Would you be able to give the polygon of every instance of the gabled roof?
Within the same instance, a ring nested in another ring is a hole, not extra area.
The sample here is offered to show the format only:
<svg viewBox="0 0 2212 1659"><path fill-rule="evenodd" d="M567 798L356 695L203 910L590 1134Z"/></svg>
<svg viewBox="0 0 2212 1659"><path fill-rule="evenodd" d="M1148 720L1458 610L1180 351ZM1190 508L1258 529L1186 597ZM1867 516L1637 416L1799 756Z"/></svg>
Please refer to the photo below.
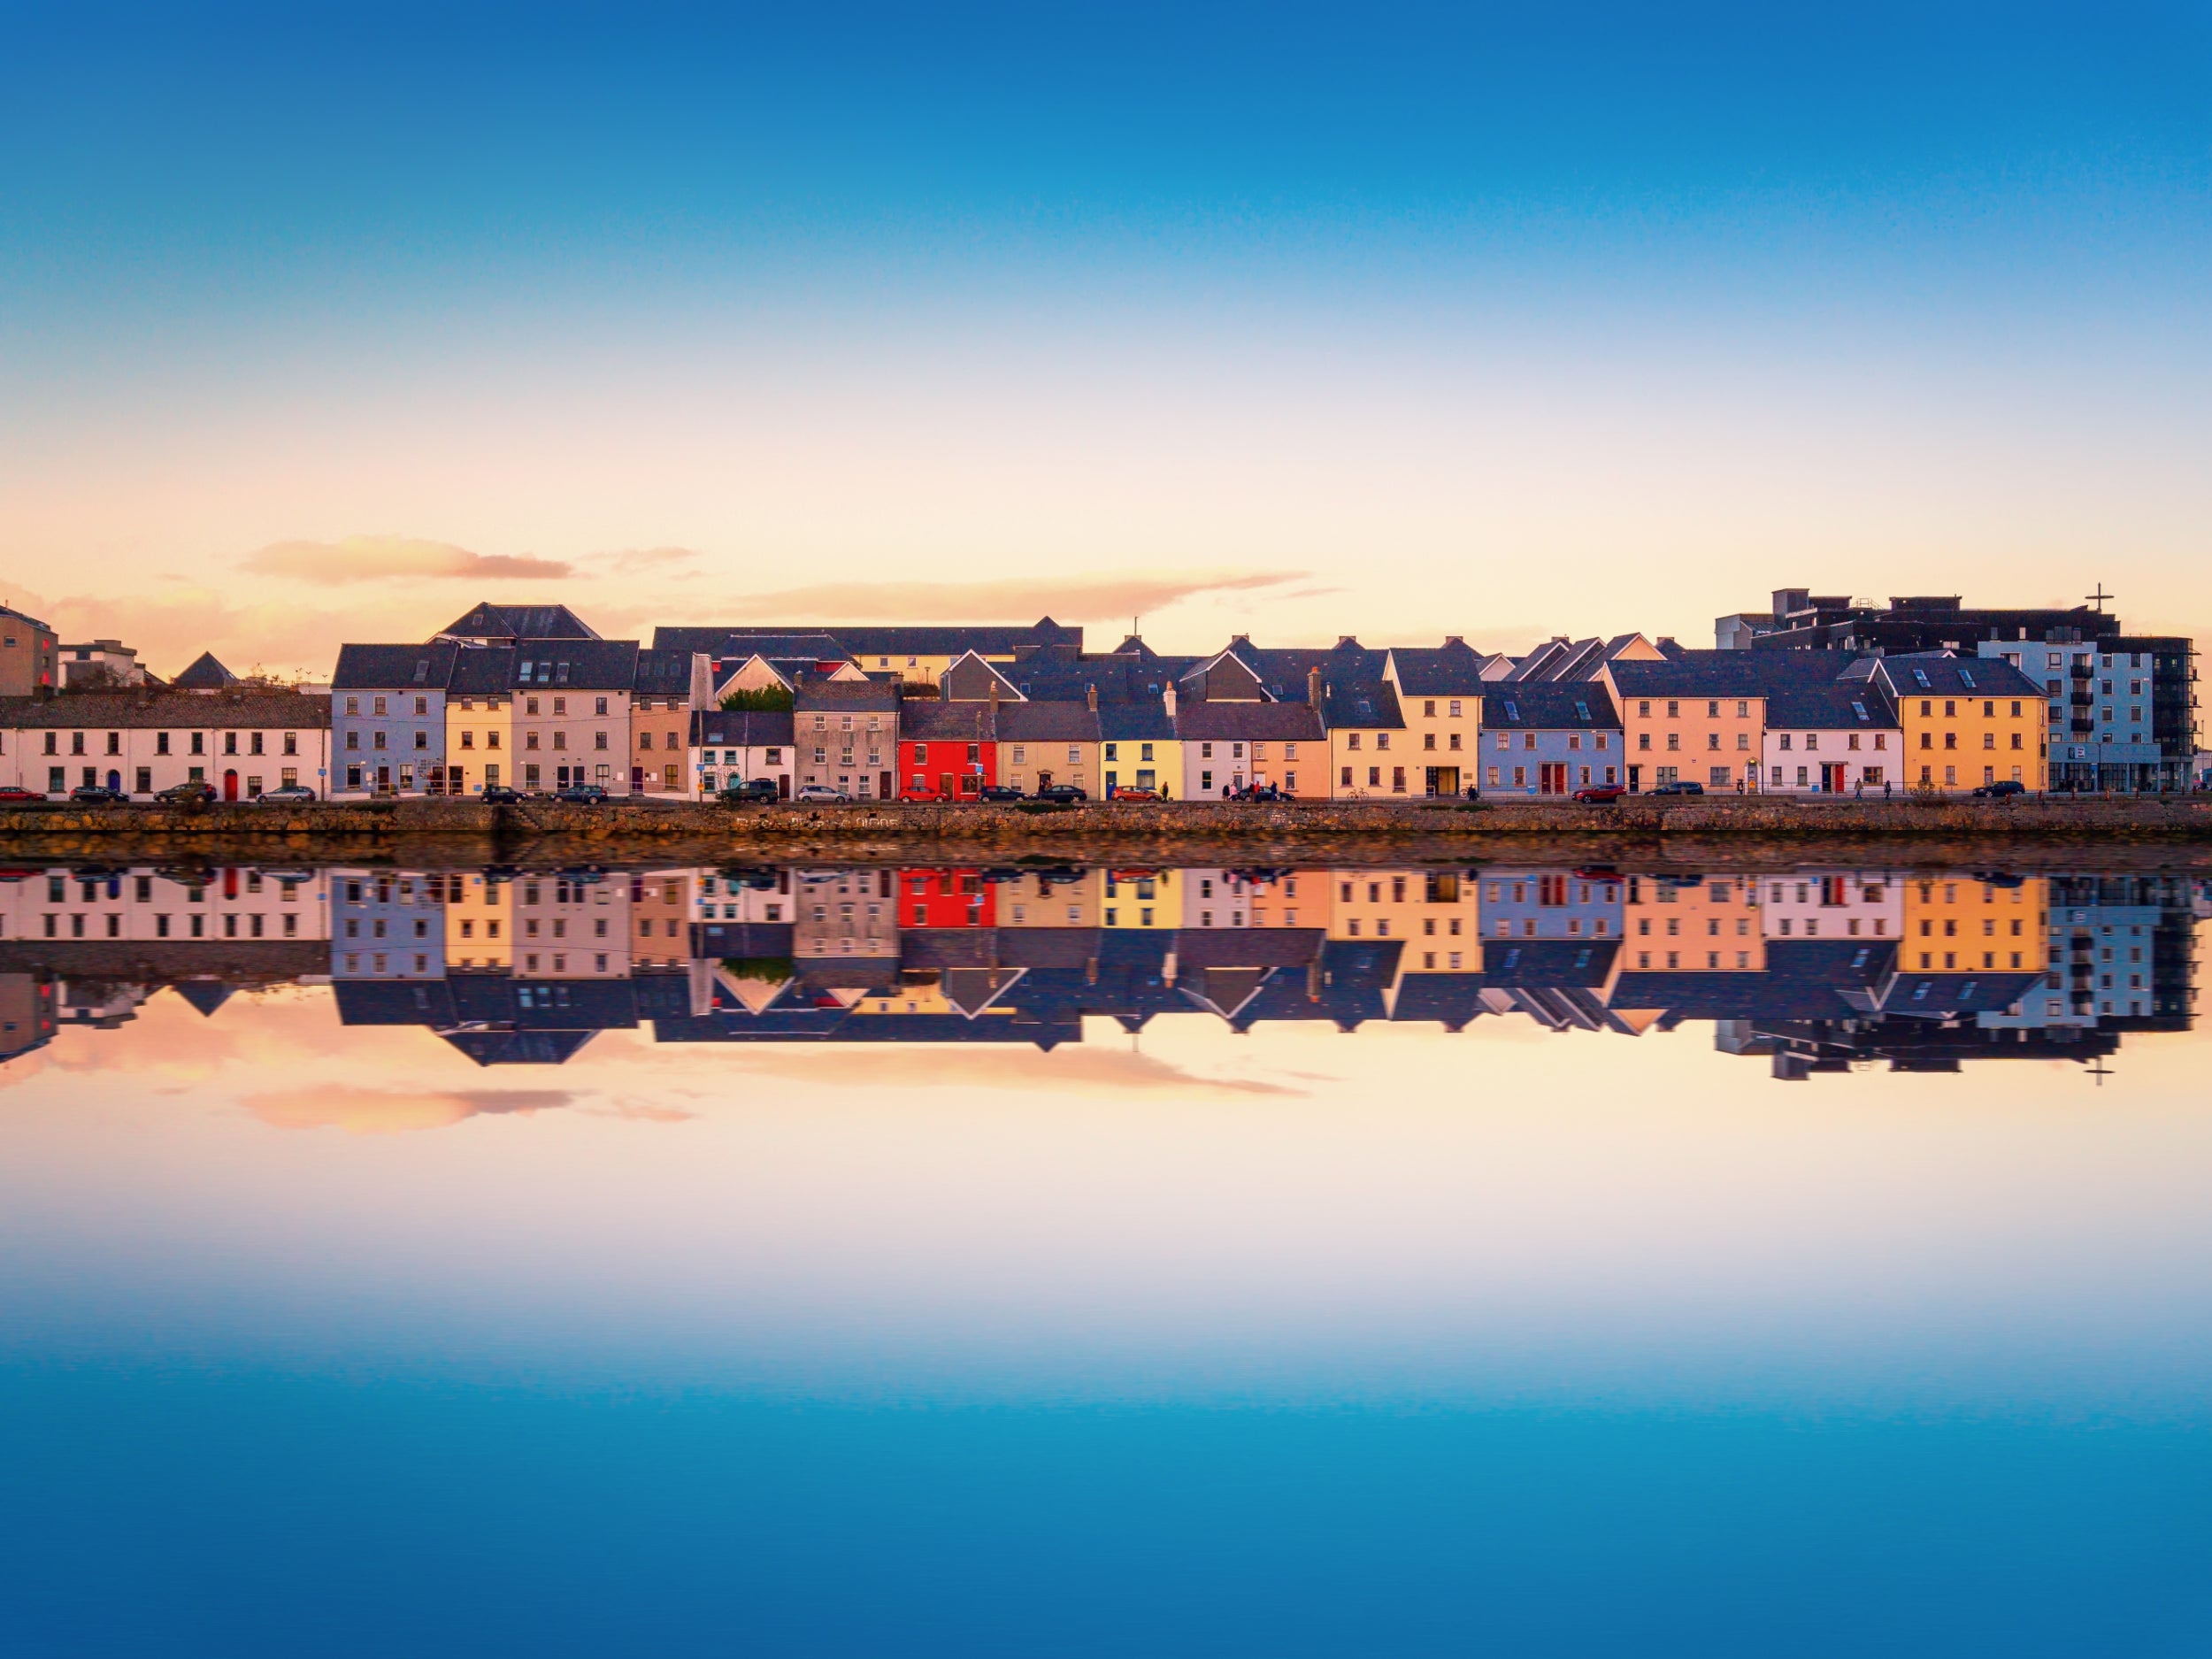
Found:
<svg viewBox="0 0 2212 1659"><path fill-rule="evenodd" d="M1763 697L1778 687L1804 682L1804 679L1778 678L1771 664L1793 664L1796 659L1761 653L1714 650L1685 652L1680 657L1657 661L1615 660L1607 664L1622 697ZM1830 660L1824 678L1832 677L1841 664Z"/></svg>
<svg viewBox="0 0 2212 1659"><path fill-rule="evenodd" d="M441 632L442 636L504 642L534 640L595 640L601 637L565 605L511 606L480 603Z"/></svg>
<svg viewBox="0 0 2212 1659"><path fill-rule="evenodd" d="M1100 736L1106 741L1174 741L1178 736L1175 720L1167 713L1164 702L1156 701L1107 703L1102 702L1098 712Z"/></svg>
<svg viewBox="0 0 2212 1659"><path fill-rule="evenodd" d="M237 683L237 678L209 651L201 655L169 682L173 689L196 691L218 689Z"/></svg>
<svg viewBox="0 0 2212 1659"><path fill-rule="evenodd" d="M332 680L335 689L407 690L445 689L455 659L462 648L449 640L419 644L342 644Z"/></svg>
<svg viewBox="0 0 2212 1659"><path fill-rule="evenodd" d="M951 703L925 698L906 700L900 707L898 740L983 742L995 741L996 727L989 703L975 701Z"/></svg>
<svg viewBox="0 0 2212 1659"><path fill-rule="evenodd" d="M634 640L616 641L565 638L530 639L518 640L514 647L516 686L526 690L574 688L590 690L631 690L634 687L639 655L638 642Z"/></svg>
<svg viewBox="0 0 2212 1659"><path fill-rule="evenodd" d="M947 664L941 675L941 686L949 689L956 672L964 680L973 680L979 675L986 692L983 697L963 699L969 701L987 701L989 686L996 681L1002 700L1019 700L1026 695L1007 672L1005 665L993 662L976 650L969 649Z"/></svg>
<svg viewBox="0 0 2212 1659"><path fill-rule="evenodd" d="M1769 695L1765 725L1770 729L1847 730L1895 729L1899 723L1894 703L1879 683L1862 677L1818 684L1786 687Z"/></svg>
<svg viewBox="0 0 2212 1659"><path fill-rule="evenodd" d="M1505 682L1491 687L1481 707L1484 729L1552 730L1619 729L1619 714L1603 683L1596 681L1571 682Z"/></svg>
<svg viewBox="0 0 2212 1659"><path fill-rule="evenodd" d="M1388 668L1404 695L1481 695L1483 669L1488 659L1456 639L1437 648L1393 647L1386 653Z"/></svg>
<svg viewBox="0 0 2212 1659"><path fill-rule="evenodd" d="M641 695L686 695L690 689L693 652L641 649L637 653L635 690Z"/></svg>
<svg viewBox="0 0 2212 1659"><path fill-rule="evenodd" d="M27 624L29 627L50 634L55 632L47 624L19 611L4 605L0 605L0 618L13 618Z"/></svg>
<svg viewBox="0 0 2212 1659"><path fill-rule="evenodd" d="M1404 724L1394 688L1379 678L1324 682L1323 720L1330 731L1344 727L1380 728L1400 728Z"/></svg>
<svg viewBox="0 0 2212 1659"><path fill-rule="evenodd" d="M2035 698L2046 695L2039 685L2002 659L1960 656L1947 652L1896 654L1881 658L1881 673L1899 695L1905 696L1931 693L1937 695Z"/></svg>

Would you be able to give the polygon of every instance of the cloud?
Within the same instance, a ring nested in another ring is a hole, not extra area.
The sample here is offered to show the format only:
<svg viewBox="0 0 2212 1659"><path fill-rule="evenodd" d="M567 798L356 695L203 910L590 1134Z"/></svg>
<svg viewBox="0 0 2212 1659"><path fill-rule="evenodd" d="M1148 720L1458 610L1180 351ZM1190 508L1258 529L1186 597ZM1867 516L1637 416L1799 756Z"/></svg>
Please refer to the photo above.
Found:
<svg viewBox="0 0 2212 1659"><path fill-rule="evenodd" d="M419 1091L328 1084L247 1095L241 1102L265 1123L279 1128L336 1127L354 1134L388 1134L446 1127L477 1115L535 1111L565 1108L576 1097L569 1091L556 1089L463 1089Z"/></svg>
<svg viewBox="0 0 2212 1659"><path fill-rule="evenodd" d="M350 536L338 541L287 541L272 543L248 556L241 565L246 571L331 585L400 578L420 579L559 579L574 573L570 563L526 555L480 554L450 543L389 534Z"/></svg>
<svg viewBox="0 0 2212 1659"><path fill-rule="evenodd" d="M704 557L695 549L675 546L657 547L615 550L594 556L588 563L615 574L661 570L678 565L695 563Z"/></svg>
<svg viewBox="0 0 2212 1659"><path fill-rule="evenodd" d="M755 1075L842 1088L987 1088L1095 1095L1164 1094L1189 1098L1300 1097L1309 1091L1288 1084L1256 1079L1205 1076L1141 1051L1093 1046L1064 1048L1048 1054L1030 1046L982 1048L952 1048L929 1054L926 1070L917 1074L911 1053L871 1047L825 1047L799 1051L749 1047L729 1056L728 1066Z"/></svg>
<svg viewBox="0 0 2212 1659"><path fill-rule="evenodd" d="M1246 592L1302 580L1310 573L1301 571L1120 574L1056 580L1019 579L963 582L856 582L821 584L748 595L736 602L739 611L749 616L862 622L1033 621L1047 614L1063 621L1118 620L1153 613L1183 600L1207 594Z"/></svg>

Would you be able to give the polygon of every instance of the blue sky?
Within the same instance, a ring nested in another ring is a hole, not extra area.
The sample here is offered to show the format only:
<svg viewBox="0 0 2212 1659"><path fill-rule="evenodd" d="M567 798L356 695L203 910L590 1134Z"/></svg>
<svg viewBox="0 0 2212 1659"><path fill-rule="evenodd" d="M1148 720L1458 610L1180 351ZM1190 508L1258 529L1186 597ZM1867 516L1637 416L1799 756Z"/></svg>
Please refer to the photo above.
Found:
<svg viewBox="0 0 2212 1659"><path fill-rule="evenodd" d="M1166 601L1194 646L1237 625L1310 638L1334 614L1401 633L1448 605L1456 633L1627 627L1690 633L1783 581L1873 592L1903 578L2028 602L2113 582L2147 626L2188 627L2203 610L2207 204L2212 198L2212 12L2204 7L1194 8L88 7L0 12L0 572L57 611L81 595L44 572L89 557L166 587L161 614L81 613L176 637L259 628L296 655L321 649L334 595L241 570L266 544L396 538L570 562L580 582L622 551L688 549L692 604L791 593L825 559L854 580L1164 572L1303 572L1274 599L1200 594ZM398 574L343 594L349 621L457 608ZM602 602L616 626L678 618L629 588Z"/></svg>

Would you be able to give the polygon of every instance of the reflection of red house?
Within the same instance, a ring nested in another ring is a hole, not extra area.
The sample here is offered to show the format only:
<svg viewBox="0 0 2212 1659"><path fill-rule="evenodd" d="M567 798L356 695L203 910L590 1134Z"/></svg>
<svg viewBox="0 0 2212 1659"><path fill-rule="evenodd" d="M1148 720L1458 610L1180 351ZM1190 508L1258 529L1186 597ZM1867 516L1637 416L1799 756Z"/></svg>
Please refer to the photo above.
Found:
<svg viewBox="0 0 2212 1659"><path fill-rule="evenodd" d="M902 871L897 883L897 925L902 928L956 928L995 926L995 889L974 869L947 869L934 868Z"/></svg>
<svg viewBox="0 0 2212 1659"><path fill-rule="evenodd" d="M910 800L974 800L984 785L997 781L995 719L988 703L914 699L902 703L898 740L898 782L901 797Z"/></svg>

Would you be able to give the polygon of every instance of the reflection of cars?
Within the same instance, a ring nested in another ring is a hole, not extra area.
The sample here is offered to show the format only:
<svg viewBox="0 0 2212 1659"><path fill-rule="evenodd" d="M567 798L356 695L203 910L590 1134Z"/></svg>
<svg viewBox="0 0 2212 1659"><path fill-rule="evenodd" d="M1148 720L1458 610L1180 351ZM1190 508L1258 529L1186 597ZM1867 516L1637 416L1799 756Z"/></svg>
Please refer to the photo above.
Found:
<svg viewBox="0 0 2212 1659"><path fill-rule="evenodd" d="M127 803L128 797L120 790L100 785L83 785L71 791L70 799L73 803L87 804L110 804Z"/></svg>
<svg viewBox="0 0 2212 1659"><path fill-rule="evenodd" d="M1087 802L1087 791L1073 784L1057 783L1043 786L1035 792L1035 798L1040 801L1064 803L1071 803Z"/></svg>
<svg viewBox="0 0 2212 1659"><path fill-rule="evenodd" d="M215 789L204 780L191 780L174 785L157 792L155 797L157 801L174 804L212 803L217 798Z"/></svg>
<svg viewBox="0 0 2212 1659"><path fill-rule="evenodd" d="M718 798L724 803L732 805L756 803L773 803L780 798L778 784L774 778L760 778L732 783L721 790Z"/></svg>
<svg viewBox="0 0 2212 1659"><path fill-rule="evenodd" d="M1576 790L1571 797L1575 802L1583 803L1607 803L1619 801L1626 793L1624 786L1614 784L1587 786Z"/></svg>
<svg viewBox="0 0 2212 1659"><path fill-rule="evenodd" d="M1024 798L1023 792L1013 785L992 783L982 786L975 798L987 802L1000 802L1018 801Z"/></svg>
<svg viewBox="0 0 2212 1659"><path fill-rule="evenodd" d="M314 790L303 785L294 784L281 786L264 792L257 799L269 803L293 804L315 802L318 798Z"/></svg>
<svg viewBox="0 0 2212 1659"><path fill-rule="evenodd" d="M1132 802L1156 802L1162 798L1157 789L1147 787L1118 786L1110 797L1115 801Z"/></svg>
<svg viewBox="0 0 2212 1659"><path fill-rule="evenodd" d="M38 792L17 787L0 787L0 803L21 803L44 801L46 797Z"/></svg>
<svg viewBox="0 0 2212 1659"><path fill-rule="evenodd" d="M819 784L803 785L795 792L795 800L808 803L846 803L852 798L847 792L833 786Z"/></svg>
<svg viewBox="0 0 2212 1659"><path fill-rule="evenodd" d="M1689 780L1678 780L1657 785L1650 793L1655 795L1702 795L1705 792L1703 785Z"/></svg>
<svg viewBox="0 0 2212 1659"><path fill-rule="evenodd" d="M601 786L588 783L570 785L556 791L556 798L565 803L597 805L608 800L608 791Z"/></svg>
<svg viewBox="0 0 2212 1659"><path fill-rule="evenodd" d="M2024 783L2013 780L2000 780L1979 786L1970 792L1972 796L1983 798L2002 798L2025 794Z"/></svg>
<svg viewBox="0 0 2212 1659"><path fill-rule="evenodd" d="M526 799L522 792L506 785L488 785L483 787L480 799L486 804L517 804Z"/></svg>

